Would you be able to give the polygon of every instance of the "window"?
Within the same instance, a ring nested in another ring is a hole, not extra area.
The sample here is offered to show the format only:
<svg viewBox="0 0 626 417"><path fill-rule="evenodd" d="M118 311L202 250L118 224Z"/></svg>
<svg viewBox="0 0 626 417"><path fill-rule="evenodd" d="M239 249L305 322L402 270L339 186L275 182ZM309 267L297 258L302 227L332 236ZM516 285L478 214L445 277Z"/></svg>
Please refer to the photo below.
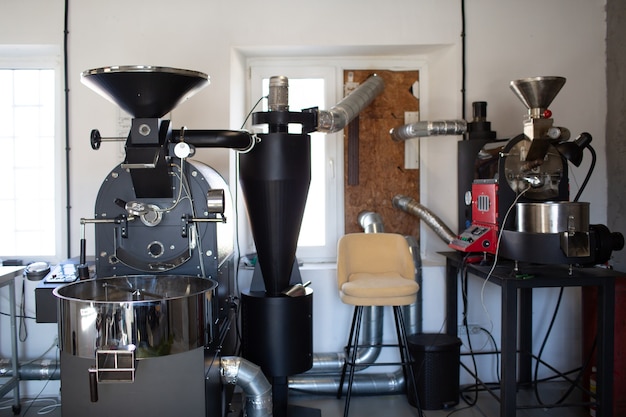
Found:
<svg viewBox="0 0 626 417"><path fill-rule="evenodd" d="M3 57L0 61L0 125L0 148L4 157L0 169L2 181L0 197L0 228L3 237L0 241L0 258L47 259L57 258L59 254L61 229L60 210L62 195L57 184L60 154L58 112L58 66L48 63L43 65L30 55L26 61L23 56L14 59Z"/></svg>
<svg viewBox="0 0 626 417"><path fill-rule="evenodd" d="M343 205L341 196L342 188L342 176L336 161L341 165L341 132L333 134L325 134L316 132L311 135L311 161L312 165L311 180L308 197L298 243L297 256L301 261L314 262L335 260L336 242L343 229ZM284 65L277 64L272 66L252 65L251 72L250 103L255 103L259 97L266 96L269 91L269 78L278 75L288 76L289 82L289 111L297 112L304 108L317 107L321 109L329 109L338 101L336 97L337 85L335 67L323 67ZM265 100L263 111L267 111L267 104ZM300 126L290 126L291 130Z"/></svg>

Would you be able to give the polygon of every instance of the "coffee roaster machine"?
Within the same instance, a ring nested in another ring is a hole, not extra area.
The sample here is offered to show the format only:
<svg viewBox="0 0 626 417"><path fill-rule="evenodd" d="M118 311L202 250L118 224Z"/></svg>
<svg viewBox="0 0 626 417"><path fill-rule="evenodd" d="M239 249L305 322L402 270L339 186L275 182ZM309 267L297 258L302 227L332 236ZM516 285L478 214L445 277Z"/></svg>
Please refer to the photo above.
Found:
<svg viewBox="0 0 626 417"><path fill-rule="evenodd" d="M622 249L625 242L621 233L613 233L604 225L589 224L589 202L579 202L580 192L572 199L569 192L568 162L580 167L585 149L592 154L593 160L588 175L592 173L595 162L595 153L590 144L592 139L589 133L583 132L574 140L570 140L570 132L566 127L555 126L549 106L566 82L565 77L545 76L515 80L510 83L511 89L528 110L523 122L523 133L508 141L502 146L494 146L493 141L480 137L491 129L484 129L485 114L475 108L474 118L477 125L469 124L468 140L459 142L459 191L464 193L460 199L466 206L460 209L459 225L466 226L458 238L450 244L452 248L466 252L496 253L505 258L521 261L550 264L588 265L601 264L609 261L612 251ZM582 192L589 177L581 185ZM469 178L472 182L470 188L467 183Z"/></svg>
<svg viewBox="0 0 626 417"><path fill-rule="evenodd" d="M249 395L245 408L248 416L317 416L320 411L290 406L287 396L287 376L303 372L312 367L312 289L302 284L295 253L310 180L310 132L338 132L384 89L382 78L374 75L329 111L313 108L295 112L288 111L288 78L280 76L271 78L267 112L252 113L252 124L265 126L266 134L246 131L175 129L163 116L210 82L206 73L150 65L96 68L82 73L82 82L130 114L133 122L125 141L125 159L104 178L96 199L94 218L81 220L81 253L77 270L81 279L53 290L60 302L59 319L62 412L63 416L151 415L226 416L233 389L226 382L244 381ZM235 214L227 183L215 170L193 158L197 148L229 148L238 152L239 179L258 256L251 287L240 291L236 283ZM85 225L95 226L95 273L90 274L87 263ZM96 129L91 132L92 149L99 149L102 143L121 138L105 138ZM288 133L290 124L302 125L301 134Z"/></svg>
<svg viewBox="0 0 626 417"><path fill-rule="evenodd" d="M595 152L591 146L591 134L584 132L571 141L569 129L555 125L549 106L567 81L564 77L543 76L515 80L510 83L510 88L526 107L527 113L523 121L523 133L511 139L498 139L487 119L487 102L473 102L473 121L457 120L409 124L393 129L391 133L393 140L405 140L412 137L437 135L464 134L465 138L458 143L458 216L459 234L446 241L451 248L466 253L496 254L504 258L525 262L587 266L606 263L614 250L622 250L625 240L621 233L610 231L605 225L589 223L589 203L578 201L595 165ZM586 149L593 157L588 174L575 198L571 199L568 169L568 162L580 167ZM435 222L430 222L436 230L450 230ZM398 204L402 209L407 204ZM447 232L439 236L450 236Z"/></svg>

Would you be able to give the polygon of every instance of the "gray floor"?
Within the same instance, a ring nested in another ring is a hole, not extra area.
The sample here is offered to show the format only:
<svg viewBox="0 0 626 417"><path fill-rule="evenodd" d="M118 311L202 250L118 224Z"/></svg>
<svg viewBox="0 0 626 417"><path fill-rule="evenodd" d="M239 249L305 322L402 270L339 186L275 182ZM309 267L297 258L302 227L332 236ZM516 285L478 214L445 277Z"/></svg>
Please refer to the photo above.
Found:
<svg viewBox="0 0 626 417"><path fill-rule="evenodd" d="M384 395L379 396L365 396L353 397L350 407L350 417L380 417L384 416L405 417L419 416L417 410L409 404L404 395ZM499 404L489 393L479 393L477 404L469 407L462 399L456 407L443 410L424 410L423 415L427 417L495 417L499 416ZM319 409L322 417L338 417L343 416L344 399L339 400L331 396L314 396L299 394L290 396L290 404ZM586 417L590 415L586 407L545 408L521 409L517 411L516 417ZM55 406L56 399L47 401L40 400L32 404L27 401L23 402L21 416L40 416L57 417L61 416L60 406ZM539 392L544 404L558 399L569 387L561 383L543 383ZM537 404L534 390L519 389L518 398L518 404ZM10 403L5 399L0 399L0 417L8 417L13 416ZM474 399L474 392L469 396ZM566 401L574 401L572 397Z"/></svg>

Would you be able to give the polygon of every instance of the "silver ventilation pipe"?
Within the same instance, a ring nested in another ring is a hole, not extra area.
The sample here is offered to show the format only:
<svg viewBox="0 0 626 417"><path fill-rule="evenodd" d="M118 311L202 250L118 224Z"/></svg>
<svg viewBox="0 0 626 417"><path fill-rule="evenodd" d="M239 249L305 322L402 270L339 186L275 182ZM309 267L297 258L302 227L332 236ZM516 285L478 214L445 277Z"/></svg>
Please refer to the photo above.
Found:
<svg viewBox="0 0 626 417"><path fill-rule="evenodd" d="M346 126L384 90L384 80L379 76L374 74L342 100L329 110L318 110L318 120L317 131L325 133L331 133L338 132Z"/></svg>
<svg viewBox="0 0 626 417"><path fill-rule="evenodd" d="M40 380L44 381L51 380L60 380L60 365L58 361L43 359L21 363L18 368L18 376L19 380ZM9 377L13 377L12 372L11 359L4 358L0 358L0 378Z"/></svg>
<svg viewBox="0 0 626 417"><path fill-rule="evenodd" d="M390 134L393 140L397 142L408 140L413 138L440 135L440 136L451 135L460 135L466 133L467 129L467 122L464 120L445 120L441 121L423 121L407 124L390 129Z"/></svg>
<svg viewBox="0 0 626 417"><path fill-rule="evenodd" d="M417 217L418 217L434 231L446 244L450 244L457 237L446 224L437 216L428 209L410 197L401 195L397 195L392 199L393 206Z"/></svg>
<svg viewBox="0 0 626 417"><path fill-rule="evenodd" d="M387 395L401 393L404 391L405 379L401 368L392 373L355 373L352 387L352 395ZM289 377L289 387L296 392L309 394L322 395L336 395L339 388L340 375L324 375L318 376L314 379L309 378L304 374ZM344 384L344 394L348 387Z"/></svg>
<svg viewBox="0 0 626 417"><path fill-rule="evenodd" d="M370 363L375 362L381 352L381 347L383 336L383 313L384 311L382 307L369 307L364 309L363 325L363 343L371 346L361 348L357 350L357 357L356 361L357 365L363 363ZM346 358L345 352L318 353L313 353L313 367L304 374L311 375L311 379L315 379L314 375L340 373ZM361 370L366 369L366 366L361 366L356 369Z"/></svg>
<svg viewBox="0 0 626 417"><path fill-rule="evenodd" d="M247 360L240 357L230 357L226 356L220 358L220 365L221 379L224 384L237 385L242 388L245 395L245 416L250 417L272 417L273 413L272 396L272 387L263 373L260 367Z"/></svg>
<svg viewBox="0 0 626 417"><path fill-rule="evenodd" d="M422 291L420 290L417 294L416 302L402 307L405 320L406 331L408 335L422 333L423 305ZM412 255L415 268L415 280L422 289L422 282L423 284L422 273L422 262L420 254L419 242L412 236L405 236Z"/></svg>
<svg viewBox="0 0 626 417"><path fill-rule="evenodd" d="M381 216L377 213L369 211L364 211L358 214L358 221L359 225L363 228L365 233L384 233L384 225Z"/></svg>

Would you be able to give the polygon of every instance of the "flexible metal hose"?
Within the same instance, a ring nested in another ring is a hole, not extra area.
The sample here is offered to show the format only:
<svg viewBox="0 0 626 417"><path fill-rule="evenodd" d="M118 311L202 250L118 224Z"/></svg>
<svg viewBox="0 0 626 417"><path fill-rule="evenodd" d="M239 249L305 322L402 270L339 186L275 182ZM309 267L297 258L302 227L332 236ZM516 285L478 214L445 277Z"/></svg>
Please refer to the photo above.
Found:
<svg viewBox="0 0 626 417"><path fill-rule="evenodd" d="M425 207L413 199L409 197L401 195L397 195L392 199L393 206L417 217L430 227L446 244L450 244L457 237L452 231L440 218Z"/></svg>
<svg viewBox="0 0 626 417"><path fill-rule="evenodd" d="M318 110L318 120L317 131L325 133L332 133L337 132L346 126L384 90L384 82L381 76L374 74L342 100L329 110Z"/></svg>
<svg viewBox="0 0 626 417"><path fill-rule="evenodd" d="M422 121L404 125L390 129L390 134L393 140L398 142L418 137L422 137L440 135L460 135L466 133L467 129L467 124L465 120L444 120L442 121Z"/></svg>

